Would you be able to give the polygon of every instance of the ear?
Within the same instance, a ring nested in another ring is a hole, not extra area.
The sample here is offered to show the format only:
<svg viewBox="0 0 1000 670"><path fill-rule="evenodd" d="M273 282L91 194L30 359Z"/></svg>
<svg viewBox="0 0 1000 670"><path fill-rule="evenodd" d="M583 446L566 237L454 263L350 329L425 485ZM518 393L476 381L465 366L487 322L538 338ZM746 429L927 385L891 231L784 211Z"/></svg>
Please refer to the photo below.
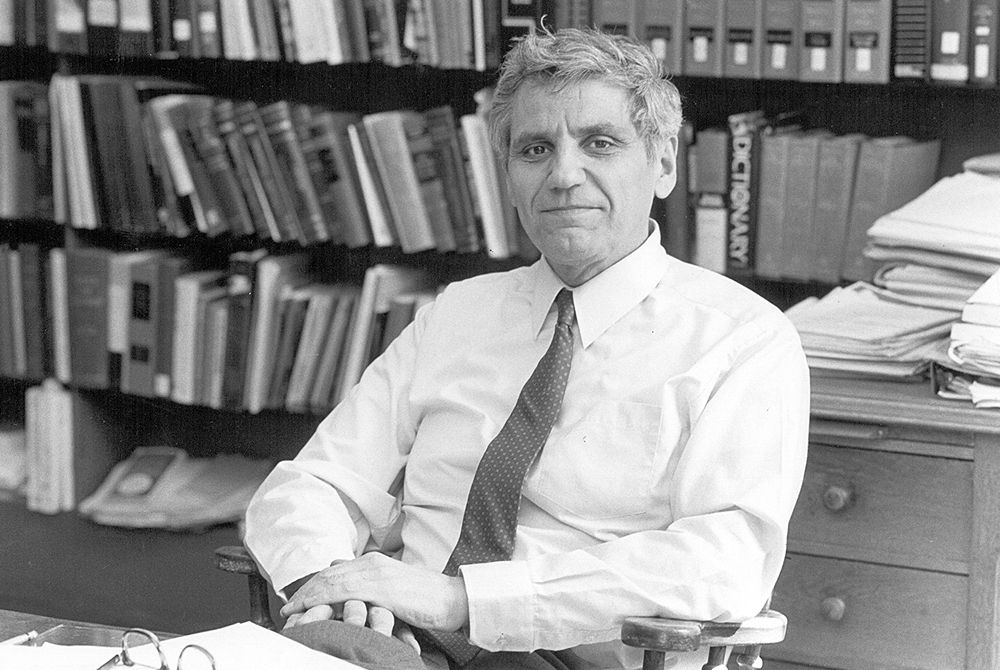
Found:
<svg viewBox="0 0 1000 670"><path fill-rule="evenodd" d="M671 136L666 141L656 159L658 172L654 188L655 197L662 199L667 197L677 184L677 153L678 141L676 136Z"/></svg>

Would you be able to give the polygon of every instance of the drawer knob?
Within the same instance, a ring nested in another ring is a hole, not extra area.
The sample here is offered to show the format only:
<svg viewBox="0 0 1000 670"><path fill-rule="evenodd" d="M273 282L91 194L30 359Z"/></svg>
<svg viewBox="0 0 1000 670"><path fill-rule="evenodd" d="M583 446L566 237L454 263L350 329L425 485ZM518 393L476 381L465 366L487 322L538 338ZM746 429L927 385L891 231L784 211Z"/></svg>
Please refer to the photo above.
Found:
<svg viewBox="0 0 1000 670"><path fill-rule="evenodd" d="M823 495L823 504L828 509L835 512L844 510L852 505L854 498L854 494L852 490L846 487L835 485L831 485L825 491Z"/></svg>
<svg viewBox="0 0 1000 670"><path fill-rule="evenodd" d="M846 609L846 603L842 598L834 596L823 599L821 604L821 608L825 617L831 621L841 621L845 615Z"/></svg>

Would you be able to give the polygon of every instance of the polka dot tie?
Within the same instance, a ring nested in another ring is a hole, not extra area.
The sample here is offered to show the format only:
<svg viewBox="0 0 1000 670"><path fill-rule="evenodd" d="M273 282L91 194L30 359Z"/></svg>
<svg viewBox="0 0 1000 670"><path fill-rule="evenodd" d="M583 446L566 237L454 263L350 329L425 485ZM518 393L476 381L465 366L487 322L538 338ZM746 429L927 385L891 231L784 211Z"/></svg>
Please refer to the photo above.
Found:
<svg viewBox="0 0 1000 670"><path fill-rule="evenodd" d="M509 560L513 551L522 486L529 467L542 449L561 406L571 366L575 313L571 291L562 289L556 299L558 317L552 342L525 384L506 423L488 446L478 466L470 490L459 539L443 571L446 575L457 576L461 565L496 561ZM480 651L460 633L436 633L432 634L433 642L461 666L466 665Z"/></svg>

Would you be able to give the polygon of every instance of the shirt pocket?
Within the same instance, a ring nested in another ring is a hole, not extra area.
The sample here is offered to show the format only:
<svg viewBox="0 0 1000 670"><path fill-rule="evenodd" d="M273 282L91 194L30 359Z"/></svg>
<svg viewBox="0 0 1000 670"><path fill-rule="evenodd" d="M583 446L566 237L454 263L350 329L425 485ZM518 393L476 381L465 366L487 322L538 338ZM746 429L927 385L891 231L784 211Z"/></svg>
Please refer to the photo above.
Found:
<svg viewBox="0 0 1000 670"><path fill-rule="evenodd" d="M653 469L658 440L661 408L656 405L627 401L619 401L597 405L583 418L557 435L543 449L539 460L537 491L541 497L584 519L608 519L639 514L649 510L652 504Z"/></svg>

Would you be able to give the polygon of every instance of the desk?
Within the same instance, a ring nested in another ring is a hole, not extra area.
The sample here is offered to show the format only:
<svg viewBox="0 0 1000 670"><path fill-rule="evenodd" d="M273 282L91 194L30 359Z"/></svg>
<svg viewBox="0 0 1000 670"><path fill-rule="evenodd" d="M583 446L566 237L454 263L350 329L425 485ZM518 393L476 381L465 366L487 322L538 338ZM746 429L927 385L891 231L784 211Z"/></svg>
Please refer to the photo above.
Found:
<svg viewBox="0 0 1000 670"><path fill-rule="evenodd" d="M73 626L76 632L76 640L59 640L64 643L70 643L91 644L99 646L116 646L120 644L121 634L125 629L118 627L20 612L0 609L0 640L5 640L32 630L42 633L59 625ZM168 633L156 632L161 639L168 639L176 636Z"/></svg>

